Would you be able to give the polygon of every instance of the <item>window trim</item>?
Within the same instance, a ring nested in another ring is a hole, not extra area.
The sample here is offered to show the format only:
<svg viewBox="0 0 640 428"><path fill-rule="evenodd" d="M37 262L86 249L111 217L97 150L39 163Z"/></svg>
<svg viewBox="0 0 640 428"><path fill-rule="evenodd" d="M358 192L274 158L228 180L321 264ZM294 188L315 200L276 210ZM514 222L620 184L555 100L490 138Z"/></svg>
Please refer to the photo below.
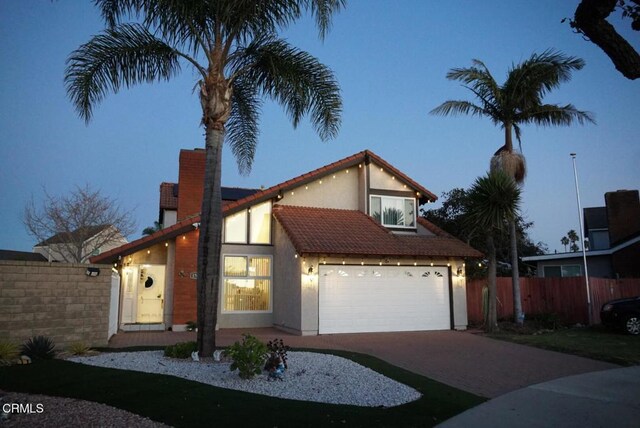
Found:
<svg viewBox="0 0 640 428"><path fill-rule="evenodd" d="M411 230L417 230L417 203L415 197L410 197L394 196L378 194L369 194L369 216L373 217L371 210L373 205L372 202L372 198L380 198L381 216L379 224L386 228L392 229ZM391 199L402 200L405 204L407 200L411 200L413 203L413 226L399 225L390 225L384 224L383 219L383 212L384 210L383 199Z"/></svg>
<svg viewBox="0 0 640 428"><path fill-rule="evenodd" d="M269 254L230 253L225 253L221 255L221 278L222 298L220 299L221 313L226 314L265 314L273 312L273 256ZM238 279L269 280L269 297L268 308L267 310L243 311L238 311L226 310L225 307L226 296L225 291L226 291L225 282L228 279ZM225 276L225 257L245 257L247 264L247 276ZM253 257L268 258L269 260L269 276L249 276L249 261L248 259Z"/></svg>

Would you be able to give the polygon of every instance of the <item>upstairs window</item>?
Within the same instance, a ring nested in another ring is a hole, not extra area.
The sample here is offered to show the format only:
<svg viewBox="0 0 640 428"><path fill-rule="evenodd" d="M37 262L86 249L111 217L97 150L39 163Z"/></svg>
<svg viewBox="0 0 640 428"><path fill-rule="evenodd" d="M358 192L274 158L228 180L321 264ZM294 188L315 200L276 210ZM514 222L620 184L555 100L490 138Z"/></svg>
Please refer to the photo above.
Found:
<svg viewBox="0 0 640 428"><path fill-rule="evenodd" d="M253 206L248 210L244 210L234 214L226 216L224 220L224 243L247 244L271 244L271 201L266 202Z"/></svg>
<svg viewBox="0 0 640 428"><path fill-rule="evenodd" d="M372 195L370 198L370 215L384 226L394 228L416 228L416 219L415 198L408 198L388 196L378 196Z"/></svg>

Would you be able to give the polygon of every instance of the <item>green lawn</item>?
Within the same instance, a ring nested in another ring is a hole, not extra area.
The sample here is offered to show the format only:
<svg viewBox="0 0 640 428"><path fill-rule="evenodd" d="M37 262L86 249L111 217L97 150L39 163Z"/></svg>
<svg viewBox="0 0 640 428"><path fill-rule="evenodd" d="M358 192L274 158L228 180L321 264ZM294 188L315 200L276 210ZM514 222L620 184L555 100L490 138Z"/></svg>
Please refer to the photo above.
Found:
<svg viewBox="0 0 640 428"><path fill-rule="evenodd" d="M77 398L99 402L127 410L176 427L219 426L269 427L306 426L312 427L339 426L407 426L433 426L467 409L482 403L485 399L426 378L391 365L371 356L349 352L331 351L331 353L348 358L418 390L424 395L421 399L404 405L386 409L327 404L281 399L215 387L170 376L95 367L61 360L38 361L30 365L0 367L0 389L16 391Z"/></svg>
<svg viewBox="0 0 640 428"><path fill-rule="evenodd" d="M599 327L591 328L578 328L562 329L551 332L536 335L518 334L511 332L500 332L489 336L494 338L561 352L592 358L626 366L640 365L640 337L627 335L616 331L609 330Z"/></svg>

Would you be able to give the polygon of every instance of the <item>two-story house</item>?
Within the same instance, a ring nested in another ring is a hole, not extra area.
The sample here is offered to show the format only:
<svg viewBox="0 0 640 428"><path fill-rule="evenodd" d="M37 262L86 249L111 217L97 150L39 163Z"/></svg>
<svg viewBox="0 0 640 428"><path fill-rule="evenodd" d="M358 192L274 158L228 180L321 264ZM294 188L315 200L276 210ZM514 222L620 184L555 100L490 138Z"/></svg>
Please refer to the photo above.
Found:
<svg viewBox="0 0 640 428"><path fill-rule="evenodd" d="M218 328L275 327L297 334L312 335L324 333L465 329L467 324L465 270L464 257L481 257L480 253L417 215L419 207L436 199L435 195L375 154L366 150L266 189L225 189L223 196L223 230ZM188 322L196 320L196 296L198 228L204 172L204 150L181 150L178 184L162 183L161 188L161 216L162 230L93 258L93 263L113 263L121 275L120 327L124 329L164 329L183 330Z"/></svg>
<svg viewBox="0 0 640 428"><path fill-rule="evenodd" d="M605 207L586 207L583 211L587 268L589 276L593 277L610 278L640 277L640 196L638 190L619 190L605 193ZM536 263L538 277L555 277L584 276L584 263L582 249L577 252L560 253L523 257L523 261Z"/></svg>
<svg viewBox="0 0 640 428"><path fill-rule="evenodd" d="M118 229L111 225L99 225L93 226L82 227L69 232L60 232L37 244L33 248L33 252L41 255L50 262L89 263L90 257L95 256L121 246L128 242Z"/></svg>

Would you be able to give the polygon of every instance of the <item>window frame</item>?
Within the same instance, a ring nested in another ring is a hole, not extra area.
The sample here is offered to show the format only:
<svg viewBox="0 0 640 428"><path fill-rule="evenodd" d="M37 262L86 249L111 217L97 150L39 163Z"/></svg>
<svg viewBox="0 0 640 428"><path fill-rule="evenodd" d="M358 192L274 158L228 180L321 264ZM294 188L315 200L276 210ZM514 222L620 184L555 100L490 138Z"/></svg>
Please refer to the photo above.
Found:
<svg viewBox="0 0 640 428"><path fill-rule="evenodd" d="M221 309L221 313L228 314L264 314L273 312L273 256L268 254L244 254L230 253L228 254L222 254L221 261L221 284L222 288ZM269 290L268 309L264 310L229 310L225 309L225 303L227 298L226 293L226 279L247 280L269 280ZM225 257L241 257L246 259L246 276L227 276L225 272ZM265 258L269 260L269 276L251 276L249 271L250 263L249 258Z"/></svg>
<svg viewBox="0 0 640 428"><path fill-rule="evenodd" d="M561 264L557 265L543 265L544 278L558 278L558 276L547 276L546 268L560 268L560 278L572 278L584 276L583 270L583 266L579 264ZM565 268L569 268L569 267L573 268L577 267L581 273L578 275L573 275L569 276L564 274L565 272Z"/></svg>
<svg viewBox="0 0 640 428"><path fill-rule="evenodd" d="M373 198L380 198L380 219L379 224L387 228L392 229L415 230L417 229L417 203L415 197L403 196L395 196L379 194L369 194L369 216L375 219L372 212L373 202ZM384 203L384 199L402 200L402 205L406 208L407 201L412 201L413 207L413 220L412 218L413 225L385 224L383 216L385 206Z"/></svg>
<svg viewBox="0 0 640 428"><path fill-rule="evenodd" d="M273 222L272 218L273 210L273 203L271 200L267 200L230 214L223 217L223 235L222 243L225 244L248 245L257 245L261 246L268 245L273 245ZM268 223L269 227L268 242L251 242L252 234L251 224L252 222L252 213L254 208L265 204L269 204L269 219ZM245 235L243 241L229 241L227 237L227 218L243 213L245 216Z"/></svg>

